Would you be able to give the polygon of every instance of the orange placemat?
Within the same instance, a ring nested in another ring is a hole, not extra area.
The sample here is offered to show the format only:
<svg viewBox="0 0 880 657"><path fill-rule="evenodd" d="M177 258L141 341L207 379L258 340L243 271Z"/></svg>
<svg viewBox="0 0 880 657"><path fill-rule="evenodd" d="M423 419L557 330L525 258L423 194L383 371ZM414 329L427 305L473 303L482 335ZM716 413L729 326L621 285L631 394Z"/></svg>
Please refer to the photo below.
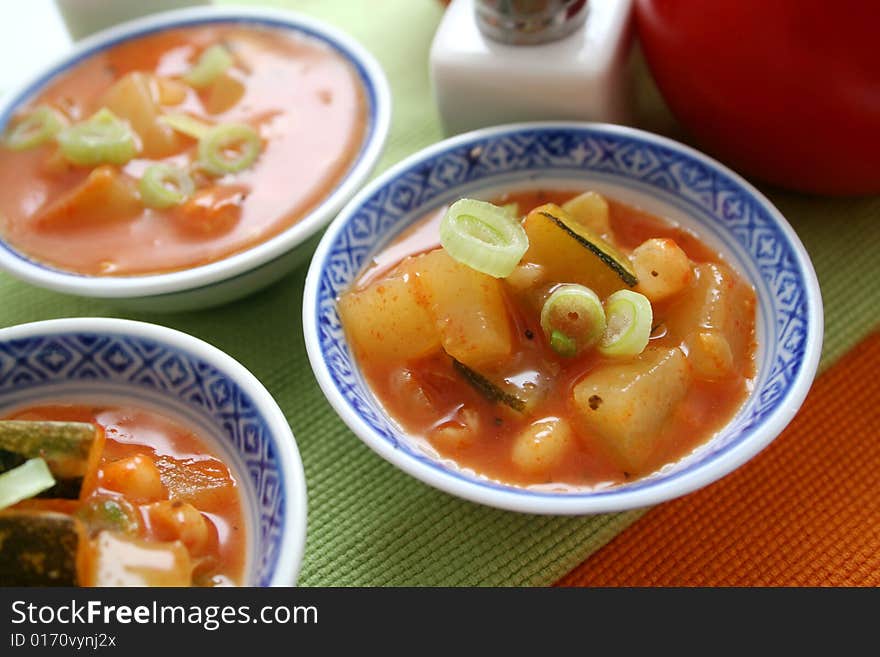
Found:
<svg viewBox="0 0 880 657"><path fill-rule="evenodd" d="M656 507L592 556L558 583L564 586L880 586L880 370L880 331L869 337L818 378L801 411L785 431L767 449L738 470L708 488Z"/></svg>

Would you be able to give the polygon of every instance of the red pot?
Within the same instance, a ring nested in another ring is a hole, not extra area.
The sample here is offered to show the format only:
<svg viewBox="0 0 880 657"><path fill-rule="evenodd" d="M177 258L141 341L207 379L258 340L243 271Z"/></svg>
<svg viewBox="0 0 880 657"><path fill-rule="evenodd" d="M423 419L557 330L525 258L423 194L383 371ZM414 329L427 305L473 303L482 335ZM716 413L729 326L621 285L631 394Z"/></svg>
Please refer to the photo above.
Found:
<svg viewBox="0 0 880 657"><path fill-rule="evenodd" d="M741 172L791 189L826 194L857 194L880 193L880 2L869 0L717 0L636 0L637 28L648 64L667 103L680 121L705 148Z"/></svg>

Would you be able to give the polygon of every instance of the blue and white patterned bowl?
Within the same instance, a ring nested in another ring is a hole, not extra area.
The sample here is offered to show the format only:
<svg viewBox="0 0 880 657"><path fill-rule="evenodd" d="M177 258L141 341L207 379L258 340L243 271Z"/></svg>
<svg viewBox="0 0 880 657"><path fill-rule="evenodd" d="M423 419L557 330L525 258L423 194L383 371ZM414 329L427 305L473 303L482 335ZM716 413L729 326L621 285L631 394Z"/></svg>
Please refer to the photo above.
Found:
<svg viewBox="0 0 880 657"><path fill-rule="evenodd" d="M301 564L306 535L307 505L304 472L294 437L282 412L263 385L242 365L218 349L187 334L156 325L125 320L100 318L78 318L38 322L0 329L0 416L28 405L73 402L109 404L129 403L176 418L193 428L235 474L241 490L243 515L246 523L248 553L244 581L251 586L293 586Z"/></svg>
<svg viewBox="0 0 880 657"><path fill-rule="evenodd" d="M729 169L695 150L656 135L620 126L580 123L534 123L487 128L448 139L411 156L362 190L331 224L315 253L306 283L303 314L306 344L314 373L328 400L352 431L387 460L426 483L466 499L506 509L535 513L582 514L618 511L658 503L705 486L747 461L773 440L790 421L805 398L817 368L823 333L822 301L815 273L801 242L784 218L763 195ZM757 374L753 390L740 412L704 446L649 477L610 489L553 491L520 488L493 481L456 466L407 436L376 400L354 361L337 314L335 298L346 290L372 256L408 226L427 213L466 195L490 198L503 190L537 188L582 190L592 188L693 229L754 285L757 292Z"/></svg>
<svg viewBox="0 0 880 657"><path fill-rule="evenodd" d="M213 263L169 273L119 277L81 275L61 270L33 260L0 240L0 268L34 285L73 295L111 299L125 306L138 309L165 312L203 308L240 298L274 282L310 258L321 232L341 208L364 183L381 155L390 125L391 97L385 73L373 56L349 35L325 23L290 11L256 8L207 6L160 13L131 21L95 34L77 43L72 51L0 99L0 134L19 107L39 92L52 79L92 55L120 43L152 33L175 28L214 23L231 23L270 27L309 37L324 43L350 62L363 84L368 107L364 142L354 161L338 184L319 204L297 223L267 241Z"/></svg>

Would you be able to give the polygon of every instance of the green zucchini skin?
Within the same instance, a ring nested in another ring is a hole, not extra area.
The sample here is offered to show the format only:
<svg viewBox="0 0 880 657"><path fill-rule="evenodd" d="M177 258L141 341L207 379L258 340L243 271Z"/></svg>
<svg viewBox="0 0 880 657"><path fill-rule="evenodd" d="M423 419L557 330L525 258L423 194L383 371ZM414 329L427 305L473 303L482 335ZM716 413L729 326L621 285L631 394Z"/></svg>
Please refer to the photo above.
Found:
<svg viewBox="0 0 880 657"><path fill-rule="evenodd" d="M96 441L97 431L96 426L86 423L70 422L0 420L0 474L20 465L30 458L44 458L57 482L55 486L38 496L44 498L75 499L79 497L91 450Z"/></svg>
<svg viewBox="0 0 880 657"><path fill-rule="evenodd" d="M505 391L486 377L453 358L452 362L454 369L460 373L468 382L488 399L493 402L504 404L516 411L521 413L526 410L526 401L515 395Z"/></svg>
<svg viewBox="0 0 880 657"><path fill-rule="evenodd" d="M69 515L50 511L21 510L0 512L0 586L78 586L77 559L81 543L86 540L83 526L79 520Z"/></svg>
<svg viewBox="0 0 880 657"><path fill-rule="evenodd" d="M582 246L590 251L618 275L619 278L630 287L634 287L638 284L638 280L634 272L621 261L612 256L607 252L597 246L597 244L581 235L576 226L573 226L562 217L558 217L543 210L540 214L547 218L574 239Z"/></svg>
<svg viewBox="0 0 880 657"><path fill-rule="evenodd" d="M45 459L54 475L69 476L73 475L84 476L88 458L97 434L96 426L89 423L41 421L0 420L0 449L15 453L27 458L41 457Z"/></svg>

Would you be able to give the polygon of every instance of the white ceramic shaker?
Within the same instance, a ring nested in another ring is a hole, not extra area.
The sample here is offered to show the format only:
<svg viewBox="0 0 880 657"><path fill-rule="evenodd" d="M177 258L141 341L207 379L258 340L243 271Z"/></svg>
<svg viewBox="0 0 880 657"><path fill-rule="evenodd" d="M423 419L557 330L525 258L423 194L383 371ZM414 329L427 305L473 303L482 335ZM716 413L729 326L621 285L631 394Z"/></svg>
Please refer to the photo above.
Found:
<svg viewBox="0 0 880 657"><path fill-rule="evenodd" d="M627 123L630 119L629 57L632 40L632 0L452 0L431 44L430 65L433 89L446 134L450 135L485 126L522 121L559 119Z"/></svg>

